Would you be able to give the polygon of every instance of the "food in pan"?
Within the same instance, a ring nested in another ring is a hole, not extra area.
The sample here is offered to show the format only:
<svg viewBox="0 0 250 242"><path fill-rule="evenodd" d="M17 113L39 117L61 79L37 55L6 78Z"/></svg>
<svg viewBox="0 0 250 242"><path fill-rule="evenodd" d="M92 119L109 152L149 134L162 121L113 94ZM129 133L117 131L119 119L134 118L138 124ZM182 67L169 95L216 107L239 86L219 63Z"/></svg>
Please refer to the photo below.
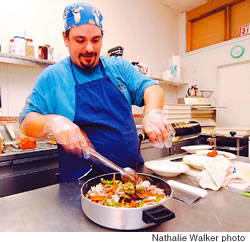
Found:
<svg viewBox="0 0 250 242"><path fill-rule="evenodd" d="M84 195L93 202L102 205L112 207L125 208L129 208L146 207L158 204L166 200L167 197L163 189L157 187L157 186L150 184L150 182L146 180L140 182L135 185L129 181L125 183L120 180L116 180L115 172L112 180L106 180L102 178L100 179L100 183L96 185L91 187L89 191Z"/></svg>
<svg viewBox="0 0 250 242"><path fill-rule="evenodd" d="M19 148L23 149L36 148L36 144L37 142L36 138L29 137L24 135L23 135L16 137L16 143L19 147Z"/></svg>

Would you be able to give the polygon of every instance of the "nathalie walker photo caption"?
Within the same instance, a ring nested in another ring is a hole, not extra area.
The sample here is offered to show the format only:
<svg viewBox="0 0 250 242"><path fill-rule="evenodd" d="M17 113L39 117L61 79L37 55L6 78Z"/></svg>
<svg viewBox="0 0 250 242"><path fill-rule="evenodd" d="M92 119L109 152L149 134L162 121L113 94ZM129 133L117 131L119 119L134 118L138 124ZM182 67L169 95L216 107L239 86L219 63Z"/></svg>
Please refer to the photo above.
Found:
<svg viewBox="0 0 250 242"><path fill-rule="evenodd" d="M227 233L219 233L218 235L203 233L198 233L178 234L157 234L153 233L152 236L152 241L156 242L161 241L172 242L170 241L182 242L186 242L190 241L199 242L231 242L231 241L235 242L246 241L246 238L244 234L238 235L240 234L231 233L233 234Z"/></svg>

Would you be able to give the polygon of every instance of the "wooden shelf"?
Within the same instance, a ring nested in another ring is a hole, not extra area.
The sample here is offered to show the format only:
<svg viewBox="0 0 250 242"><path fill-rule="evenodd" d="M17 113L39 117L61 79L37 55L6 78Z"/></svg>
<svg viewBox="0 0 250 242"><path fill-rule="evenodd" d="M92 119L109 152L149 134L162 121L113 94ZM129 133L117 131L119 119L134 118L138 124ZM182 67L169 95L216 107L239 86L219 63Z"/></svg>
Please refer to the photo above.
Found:
<svg viewBox="0 0 250 242"><path fill-rule="evenodd" d="M150 77L150 78L159 82L159 84L165 84L175 86L177 87L182 86L186 86L187 84L188 83L178 82L180 81L176 82L178 81L174 82L176 81L165 80L160 78L154 77Z"/></svg>
<svg viewBox="0 0 250 242"><path fill-rule="evenodd" d="M6 63L22 65L28 66L39 67L46 67L48 66L56 63L55 61L51 61L37 58L24 56L10 54L4 53L0 53L0 63Z"/></svg>

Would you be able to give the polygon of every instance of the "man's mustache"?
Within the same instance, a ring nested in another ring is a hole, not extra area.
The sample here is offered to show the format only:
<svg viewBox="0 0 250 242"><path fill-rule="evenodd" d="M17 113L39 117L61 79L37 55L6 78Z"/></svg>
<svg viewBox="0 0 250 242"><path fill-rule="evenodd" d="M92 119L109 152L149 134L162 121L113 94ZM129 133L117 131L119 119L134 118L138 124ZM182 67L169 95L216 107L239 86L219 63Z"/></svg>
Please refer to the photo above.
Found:
<svg viewBox="0 0 250 242"><path fill-rule="evenodd" d="M79 58L82 57L90 57L97 56L97 53L93 52L89 53L85 53L83 54L81 53L79 54Z"/></svg>

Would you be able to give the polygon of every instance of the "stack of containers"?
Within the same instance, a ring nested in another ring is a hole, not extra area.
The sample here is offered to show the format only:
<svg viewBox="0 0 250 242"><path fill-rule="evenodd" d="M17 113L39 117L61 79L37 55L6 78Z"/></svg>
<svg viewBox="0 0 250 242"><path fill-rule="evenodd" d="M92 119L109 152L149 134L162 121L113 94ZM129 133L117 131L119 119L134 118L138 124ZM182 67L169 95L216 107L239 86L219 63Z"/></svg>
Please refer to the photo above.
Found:
<svg viewBox="0 0 250 242"><path fill-rule="evenodd" d="M192 120L191 107L191 105L185 104L165 104L163 109L166 117L169 121L170 123L183 122L188 122Z"/></svg>

